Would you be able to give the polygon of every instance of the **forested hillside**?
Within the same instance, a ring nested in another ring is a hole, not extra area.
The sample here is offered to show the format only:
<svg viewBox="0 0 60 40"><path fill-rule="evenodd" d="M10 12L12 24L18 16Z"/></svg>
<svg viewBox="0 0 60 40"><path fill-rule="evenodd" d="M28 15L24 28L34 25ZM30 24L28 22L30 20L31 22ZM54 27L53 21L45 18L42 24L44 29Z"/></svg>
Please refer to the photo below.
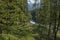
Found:
<svg viewBox="0 0 60 40"><path fill-rule="evenodd" d="M28 3L28 0L0 0L0 40L60 40L60 0L32 0L34 1L30 0L29 1Z"/></svg>

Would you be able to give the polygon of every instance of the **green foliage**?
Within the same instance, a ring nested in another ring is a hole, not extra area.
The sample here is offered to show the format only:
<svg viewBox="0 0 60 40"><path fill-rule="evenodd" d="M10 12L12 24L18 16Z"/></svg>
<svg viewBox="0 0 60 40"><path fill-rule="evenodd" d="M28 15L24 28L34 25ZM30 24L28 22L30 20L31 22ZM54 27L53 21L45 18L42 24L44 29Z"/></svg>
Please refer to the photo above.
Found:
<svg viewBox="0 0 60 40"><path fill-rule="evenodd" d="M56 4L52 5L52 3L55 3L55 1L53 0L51 3L51 6L49 2L51 1L49 0L43 0L42 4L39 9L36 9L30 12L32 13L30 14L27 7L27 0L0 0L0 40L45 40L51 38L49 39L53 39L53 31L55 35L56 27L57 25L57 33L59 30L58 29L60 25L60 14L59 10L60 12L59 6L54 5ZM36 22L36 24L34 24L34 25L29 22L31 19L32 16L33 20L37 21ZM60 36L60 33L56 35L58 36L56 37L60 38L59 34ZM34 4L34 7L36 7L36 4ZM39 0L35 0L35 2L37 1ZM51 26L50 24L51 22ZM49 32L49 36L48 34ZM50 28L52 29L49 29Z"/></svg>
<svg viewBox="0 0 60 40"><path fill-rule="evenodd" d="M7 34L3 34L1 35L0 33L0 40L20 40L18 38L13 35Z"/></svg>
<svg viewBox="0 0 60 40"><path fill-rule="evenodd" d="M0 37L1 40L18 40L17 37L19 38L20 37L26 36L33 33L31 33L32 28L31 29L29 27L30 26L29 20L30 20L30 14L28 13L28 11L25 10L29 10L26 8L26 4L24 0L0 0L0 16L1 18L0 18L0 34L2 34L2 36ZM15 37L17 35L17 37ZM3 34L2 33L3 33ZM15 35L15 36L14 35Z"/></svg>

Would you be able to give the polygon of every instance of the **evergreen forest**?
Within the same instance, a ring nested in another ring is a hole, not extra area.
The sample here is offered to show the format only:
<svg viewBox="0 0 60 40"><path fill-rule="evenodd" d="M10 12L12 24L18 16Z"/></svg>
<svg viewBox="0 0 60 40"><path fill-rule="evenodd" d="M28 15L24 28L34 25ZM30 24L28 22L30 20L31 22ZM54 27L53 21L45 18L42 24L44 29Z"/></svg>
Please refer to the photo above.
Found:
<svg viewBox="0 0 60 40"><path fill-rule="evenodd" d="M60 0L0 0L0 40L60 40Z"/></svg>

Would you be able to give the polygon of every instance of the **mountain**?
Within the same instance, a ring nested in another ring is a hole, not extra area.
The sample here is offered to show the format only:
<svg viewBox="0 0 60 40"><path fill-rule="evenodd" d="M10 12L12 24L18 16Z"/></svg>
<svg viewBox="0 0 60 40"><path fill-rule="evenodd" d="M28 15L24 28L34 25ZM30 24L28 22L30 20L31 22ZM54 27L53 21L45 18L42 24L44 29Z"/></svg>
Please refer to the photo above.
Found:
<svg viewBox="0 0 60 40"><path fill-rule="evenodd" d="M29 2L28 0L28 7L29 11L36 9L39 9L41 4L41 0L40 3L38 0L36 3L36 6L32 6L35 4L34 0L33 2L31 1Z"/></svg>
<svg viewBox="0 0 60 40"><path fill-rule="evenodd" d="M29 3L28 4L28 8L29 10L33 10L33 4Z"/></svg>

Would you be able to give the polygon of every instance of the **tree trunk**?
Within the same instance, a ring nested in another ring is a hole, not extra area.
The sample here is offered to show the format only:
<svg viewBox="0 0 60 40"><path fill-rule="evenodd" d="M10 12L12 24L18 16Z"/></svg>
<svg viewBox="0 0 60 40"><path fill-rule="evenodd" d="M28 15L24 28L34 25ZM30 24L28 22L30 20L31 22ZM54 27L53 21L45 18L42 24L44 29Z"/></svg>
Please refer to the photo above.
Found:
<svg viewBox="0 0 60 40"><path fill-rule="evenodd" d="M2 34L2 30L0 26L0 34Z"/></svg>

